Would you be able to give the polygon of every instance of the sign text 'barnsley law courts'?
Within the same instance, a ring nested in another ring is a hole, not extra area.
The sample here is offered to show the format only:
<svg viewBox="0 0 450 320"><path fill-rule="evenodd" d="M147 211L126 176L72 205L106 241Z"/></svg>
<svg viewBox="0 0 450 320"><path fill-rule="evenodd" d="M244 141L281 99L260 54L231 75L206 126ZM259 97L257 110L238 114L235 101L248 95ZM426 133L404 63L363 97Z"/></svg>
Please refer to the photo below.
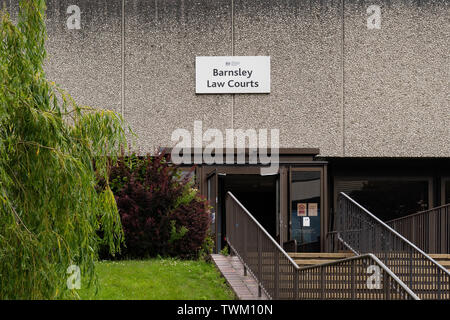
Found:
<svg viewBox="0 0 450 320"><path fill-rule="evenodd" d="M198 56L196 59L196 93L201 94L242 93L270 93L270 56Z"/></svg>

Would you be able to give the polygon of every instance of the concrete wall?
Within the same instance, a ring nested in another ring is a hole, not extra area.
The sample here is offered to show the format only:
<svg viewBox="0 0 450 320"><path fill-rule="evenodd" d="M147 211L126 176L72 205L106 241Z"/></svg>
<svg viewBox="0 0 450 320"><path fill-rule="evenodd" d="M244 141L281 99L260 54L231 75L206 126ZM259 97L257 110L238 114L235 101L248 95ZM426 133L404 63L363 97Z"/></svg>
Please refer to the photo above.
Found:
<svg viewBox="0 0 450 320"><path fill-rule="evenodd" d="M202 55L221 56L231 54L231 3L227 1L198 0L194 1L163 1L125 0L125 41L126 47L125 70L125 117L130 123L134 132L138 135L138 148L144 152L151 151L153 147L173 145L170 140L172 131L178 128L193 130L194 120L201 120L205 129L214 128L224 130L231 127L231 109L232 103L230 95L195 95L195 56Z"/></svg>
<svg viewBox="0 0 450 320"><path fill-rule="evenodd" d="M407 1L393 0L389 3L385 1L363 1L346 1L345 9L344 88L344 127L345 155L350 156L450 156L450 111L448 91L449 75L449 50L450 44L449 1ZM380 30L369 30L365 27L364 12L360 7L365 7L371 4L379 4L382 8L382 25Z"/></svg>
<svg viewBox="0 0 450 320"><path fill-rule="evenodd" d="M309 0L48 0L48 58L46 69L49 77L68 89L80 103L112 109L123 114L139 138L136 148L142 152L152 151L155 147L172 145L170 139L173 129L184 128L192 131L194 120L203 120L204 129L211 128L279 128L281 147L309 147L320 148L322 156L379 157L450 157L450 112L448 91L450 32L448 0L371 0ZM200 55L234 55L271 55L272 90L270 94L250 95L195 95L195 56ZM67 30L67 6L74 4L81 8L81 30ZM373 4L381 6L381 29L367 29L367 8ZM17 1L6 0L7 5L16 11Z"/></svg>
<svg viewBox="0 0 450 320"><path fill-rule="evenodd" d="M48 19L47 24L48 39L47 46L48 56L46 71L49 78L62 86L72 94L78 103L110 109L121 113L121 20L121 0L97 0L93 1L85 0L81 1L63 0L47 0L48 9L47 14ZM70 15L66 13L68 7L73 4L79 5L81 12L81 30L68 30L66 23L67 19Z"/></svg>

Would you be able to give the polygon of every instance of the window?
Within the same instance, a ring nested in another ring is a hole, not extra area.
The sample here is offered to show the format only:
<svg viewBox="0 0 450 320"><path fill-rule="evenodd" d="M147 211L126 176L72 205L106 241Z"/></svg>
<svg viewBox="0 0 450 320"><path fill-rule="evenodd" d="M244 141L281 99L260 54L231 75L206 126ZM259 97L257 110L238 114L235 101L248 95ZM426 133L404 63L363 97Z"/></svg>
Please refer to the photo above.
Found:
<svg viewBox="0 0 450 320"><path fill-rule="evenodd" d="M351 179L337 179L335 186L335 202L340 191L344 192L379 218L384 221L394 219L420 211L428 209L431 203L430 198L431 184L430 180L425 178L412 179L393 178L388 177L384 178L371 178L363 179L359 178Z"/></svg>

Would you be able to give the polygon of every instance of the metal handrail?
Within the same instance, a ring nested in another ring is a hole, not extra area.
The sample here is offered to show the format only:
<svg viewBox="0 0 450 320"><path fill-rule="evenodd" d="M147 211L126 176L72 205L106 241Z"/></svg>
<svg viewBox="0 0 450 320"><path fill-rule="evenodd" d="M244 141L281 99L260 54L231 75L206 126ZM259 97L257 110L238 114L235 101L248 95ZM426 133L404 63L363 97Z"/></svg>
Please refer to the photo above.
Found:
<svg viewBox="0 0 450 320"><path fill-rule="evenodd" d="M450 272L448 270L438 263L431 257L429 255L419 248L414 244L399 233L392 228L377 217L371 213L366 209L347 195L345 193L341 192L341 194L356 205L371 217L379 223L393 234L394 234L403 241L413 248L418 252L424 256L428 260L432 262L439 268L450 276Z"/></svg>
<svg viewBox="0 0 450 320"><path fill-rule="evenodd" d="M258 227L267 237L280 251L297 269L299 268L295 262L273 238L265 229L253 216L240 202L231 192L228 192L228 194L244 211L252 220Z"/></svg>
<svg viewBox="0 0 450 320"><path fill-rule="evenodd" d="M231 249L243 263L245 272L250 272L257 281L260 294L263 290L270 299L324 299L328 298L355 299L388 299L392 298L405 299L419 299L414 293L378 259L370 254L309 267L299 268L294 261L236 198L232 193L228 191L226 209L227 209L226 220L227 234L226 239ZM379 266L383 273L384 290L373 291L365 287L364 278L367 274L365 269L370 262Z"/></svg>
<svg viewBox="0 0 450 320"><path fill-rule="evenodd" d="M428 253L450 253L450 204L445 205L418 212L413 214L387 221L385 223L394 229L412 242L420 248Z"/></svg>
<svg viewBox="0 0 450 320"><path fill-rule="evenodd" d="M402 273L400 277L404 282L409 283L409 287L415 292L420 291L422 296L433 299L450 298L450 272L438 263L422 250L392 228L375 216L346 194L341 191L339 201L339 209L335 220L337 224L336 229L341 241L343 241L355 251L360 254L367 253L372 253L384 259L387 266L397 274ZM348 234L347 230L352 229L358 229L358 227L362 230L359 234L354 232ZM431 276L434 278L434 282L428 283ZM347 204L351 204L358 210L353 209ZM433 288L434 284L438 288ZM405 268L408 270L405 274ZM345 200L349 203L345 204ZM346 205L346 209L342 208Z"/></svg>
<svg viewBox="0 0 450 320"><path fill-rule="evenodd" d="M329 266L334 266L356 260L367 258L372 260L398 284L407 294L411 296L412 299L416 300L420 300L420 298L395 274L379 259L373 254L369 253L368 254L358 255L338 260L338 261L329 262L315 265L302 267L299 270L300 272L314 269L323 268Z"/></svg>
<svg viewBox="0 0 450 320"><path fill-rule="evenodd" d="M438 210L445 208L450 208L450 203L435 207L425 210L420 211L397 218L389 220L385 222L387 224L398 221L403 220L409 219L416 216L420 215L427 214L433 211Z"/></svg>

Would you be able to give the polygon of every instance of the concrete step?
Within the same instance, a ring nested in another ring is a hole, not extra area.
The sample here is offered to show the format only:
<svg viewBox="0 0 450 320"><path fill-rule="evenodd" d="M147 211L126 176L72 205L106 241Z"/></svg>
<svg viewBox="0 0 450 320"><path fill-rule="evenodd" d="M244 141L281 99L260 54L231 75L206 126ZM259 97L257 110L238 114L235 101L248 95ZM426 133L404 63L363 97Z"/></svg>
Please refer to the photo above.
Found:
<svg viewBox="0 0 450 320"><path fill-rule="evenodd" d="M429 254L430 257L445 268L450 271L450 254Z"/></svg>
<svg viewBox="0 0 450 320"><path fill-rule="evenodd" d="M317 265L320 264L334 262L339 259L294 259L294 263L295 261L300 267L303 266Z"/></svg>
<svg viewBox="0 0 450 320"><path fill-rule="evenodd" d="M288 253L291 258L296 259L342 259L350 257L355 255L352 253L316 253L308 252L306 253Z"/></svg>
<svg viewBox="0 0 450 320"><path fill-rule="evenodd" d="M349 258L355 255L352 253L313 253L310 252L306 253L288 253L289 255L300 267L332 262L342 259ZM450 254L429 254L430 257L434 259L438 263L442 265L442 266L450 271Z"/></svg>
<svg viewBox="0 0 450 320"><path fill-rule="evenodd" d="M450 254L428 254L430 257L436 260L450 260Z"/></svg>
<svg viewBox="0 0 450 320"><path fill-rule="evenodd" d="M311 266L314 265L333 262L339 260L347 258L354 256L354 253L314 253L309 252L305 253L289 253L289 255L299 267Z"/></svg>

